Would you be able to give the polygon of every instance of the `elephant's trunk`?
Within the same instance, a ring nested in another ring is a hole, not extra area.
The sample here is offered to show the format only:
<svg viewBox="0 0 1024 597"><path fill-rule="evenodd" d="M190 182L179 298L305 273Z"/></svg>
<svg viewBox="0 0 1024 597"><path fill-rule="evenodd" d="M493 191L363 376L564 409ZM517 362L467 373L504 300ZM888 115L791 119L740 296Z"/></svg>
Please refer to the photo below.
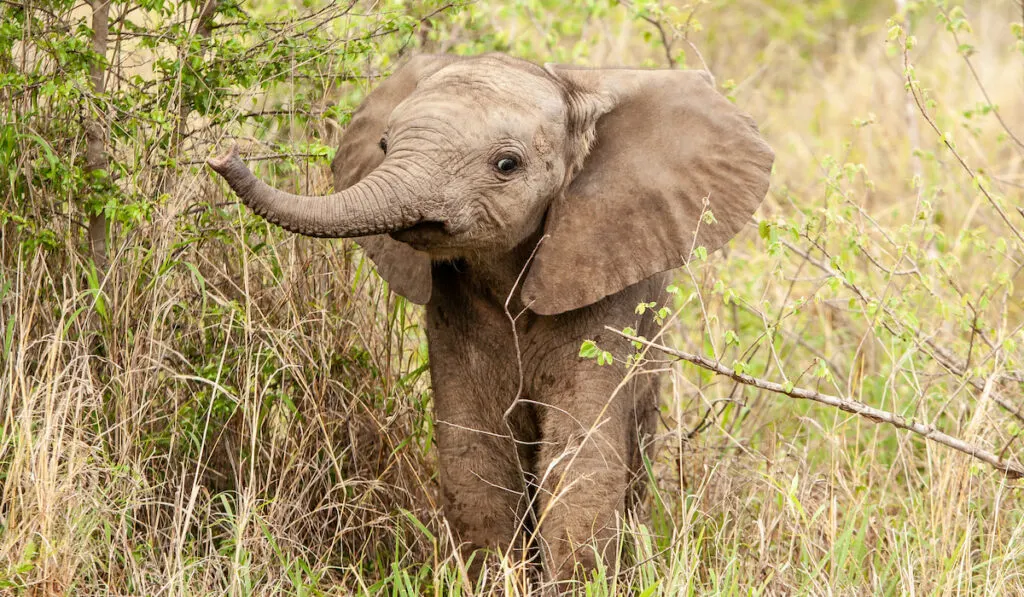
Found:
<svg viewBox="0 0 1024 597"><path fill-rule="evenodd" d="M407 192L395 192L404 186L396 184L379 171L372 172L359 182L345 190L321 197L297 195L274 189L257 178L240 159L235 147L228 154L207 160L210 167L223 177L241 200L257 214L289 231L312 237L331 238L355 237L391 232L411 227L424 220Z"/></svg>

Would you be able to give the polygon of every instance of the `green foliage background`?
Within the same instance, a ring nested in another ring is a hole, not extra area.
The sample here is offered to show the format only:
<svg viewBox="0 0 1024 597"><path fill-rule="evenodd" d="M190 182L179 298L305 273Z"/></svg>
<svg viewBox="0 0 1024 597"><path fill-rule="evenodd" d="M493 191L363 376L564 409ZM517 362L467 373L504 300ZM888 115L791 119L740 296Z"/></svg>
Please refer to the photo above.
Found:
<svg viewBox="0 0 1024 597"><path fill-rule="evenodd" d="M418 311L390 293L352 243L294 238L252 216L204 169L204 159L236 142L264 179L294 191L324 192L336 140L361 98L403 58L417 52L506 52L538 62L708 68L729 97L754 116L777 154L772 190L750 227L720 254L699 256L676 277L673 304L649 306L664 323L660 342L704 355L753 376L843 396L928 424L1019 464L1024 403L1024 142L1024 8L1019 2L699 0L695 2L520 0L509 2L273 2L111 0L106 52L94 52L93 6L73 0L0 2L0 325L0 591L21 594L527 593L531 576L511 563L475 589L464 585L437 507L429 386ZM937 444L818 405L756 391L683 363L665 361L671 380L663 398L660 450L650 469L649 518L629 524L627 555L593 580L591 594L975 594L1024 594L1024 533L1020 482ZM93 169L87 161L89 135L100 131L106 167ZM99 222L107 244L99 250L87 231ZM99 70L106 85L98 92L89 72ZM588 344L586 357L608 354Z"/></svg>

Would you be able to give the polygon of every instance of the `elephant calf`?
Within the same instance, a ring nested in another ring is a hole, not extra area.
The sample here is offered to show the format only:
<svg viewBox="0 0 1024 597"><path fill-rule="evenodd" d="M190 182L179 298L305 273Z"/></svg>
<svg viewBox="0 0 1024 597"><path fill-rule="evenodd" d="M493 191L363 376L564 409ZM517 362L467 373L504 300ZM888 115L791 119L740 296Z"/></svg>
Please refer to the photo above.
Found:
<svg viewBox="0 0 1024 597"><path fill-rule="evenodd" d="M354 114L332 166L338 192L324 197L299 196L273 189L254 177L234 151L209 162L251 210L288 230L308 236L356 238L395 292L425 306L444 512L467 554L478 548L523 550L536 529L548 578L567 579L614 555L617 523L630 502L631 481L642 471L643 447L655 424L657 384L652 375L638 376L622 387L626 346L610 367L577 357L583 339L605 339L604 325L654 334L652 319L635 314L638 302L663 301L668 271L685 263L695 245L714 251L741 230L764 197L774 156L751 120L717 92L704 71L575 68L538 65L494 53L481 57L418 56L379 85Z"/></svg>

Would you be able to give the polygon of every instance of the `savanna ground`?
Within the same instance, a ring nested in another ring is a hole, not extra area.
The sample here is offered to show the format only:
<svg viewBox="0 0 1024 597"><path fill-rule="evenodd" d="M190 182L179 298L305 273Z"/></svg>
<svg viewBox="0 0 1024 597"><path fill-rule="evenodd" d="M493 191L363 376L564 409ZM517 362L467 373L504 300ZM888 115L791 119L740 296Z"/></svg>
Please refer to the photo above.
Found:
<svg viewBox="0 0 1024 597"><path fill-rule="evenodd" d="M1005 467L1023 462L1024 360L1024 5L1015 0L939 2L720 0L687 3L531 0L504 3L142 0L4 0L0 7L0 168L0 594L527 594L529 575L515 563L489 572L484 588L465 586L437 504L426 353L418 309L390 293L352 242L298 239L252 216L201 163L219 148L238 142L263 177L291 190L326 191L334 142L363 95L407 53L504 51L537 61L709 68L726 94L755 117L777 155L771 191L750 226L725 251L695 260L677 276L675 302L650 309L665 317L660 344L703 355L754 377L858 401L937 428L993 455ZM658 453L649 468L648 516L630 521L619 562L608 562L589 594L1024 594L1024 498L1021 481L977 459L916 435L807 400L795 400L666 357Z"/></svg>

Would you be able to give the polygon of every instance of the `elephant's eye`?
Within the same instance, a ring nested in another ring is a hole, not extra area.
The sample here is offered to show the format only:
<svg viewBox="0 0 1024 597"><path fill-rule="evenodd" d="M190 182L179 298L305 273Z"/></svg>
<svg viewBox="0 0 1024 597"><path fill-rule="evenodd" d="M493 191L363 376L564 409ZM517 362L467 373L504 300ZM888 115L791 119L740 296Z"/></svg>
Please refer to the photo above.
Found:
<svg viewBox="0 0 1024 597"><path fill-rule="evenodd" d="M382 152L387 153L387 140L384 136L379 140L378 144Z"/></svg>
<svg viewBox="0 0 1024 597"><path fill-rule="evenodd" d="M495 167L502 173L510 173L514 171L519 167L519 163L517 159L510 157L505 157L500 159L495 163Z"/></svg>

